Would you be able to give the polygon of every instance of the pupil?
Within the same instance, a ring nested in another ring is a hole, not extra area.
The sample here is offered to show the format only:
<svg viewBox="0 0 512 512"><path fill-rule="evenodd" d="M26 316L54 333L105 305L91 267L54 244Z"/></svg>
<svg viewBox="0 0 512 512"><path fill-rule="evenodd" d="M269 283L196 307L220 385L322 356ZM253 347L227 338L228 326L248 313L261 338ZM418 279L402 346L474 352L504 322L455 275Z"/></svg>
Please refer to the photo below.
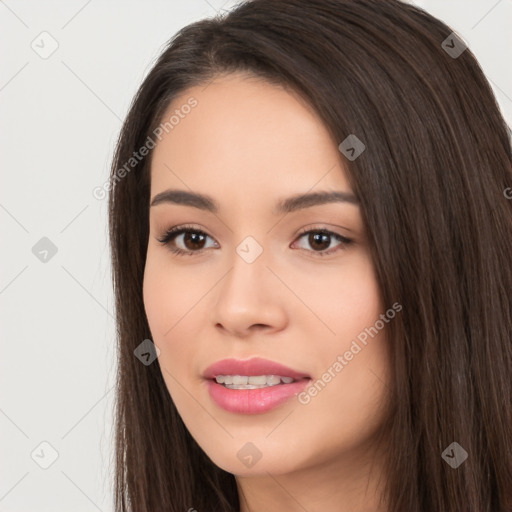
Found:
<svg viewBox="0 0 512 512"><path fill-rule="evenodd" d="M315 248L315 245L319 244L324 247L317 247L320 250L325 249L329 247L329 241L330 235L321 233L317 233L315 234L311 234L309 238L309 241L312 247Z"/></svg>
<svg viewBox="0 0 512 512"><path fill-rule="evenodd" d="M190 233L185 233L185 236L184 240L185 246L189 249L201 249L204 244L204 239L204 235L197 233L192 233L188 232ZM197 243L200 238L203 238L202 242L203 242L200 247L197 247ZM189 245L189 242L191 242L192 246Z"/></svg>

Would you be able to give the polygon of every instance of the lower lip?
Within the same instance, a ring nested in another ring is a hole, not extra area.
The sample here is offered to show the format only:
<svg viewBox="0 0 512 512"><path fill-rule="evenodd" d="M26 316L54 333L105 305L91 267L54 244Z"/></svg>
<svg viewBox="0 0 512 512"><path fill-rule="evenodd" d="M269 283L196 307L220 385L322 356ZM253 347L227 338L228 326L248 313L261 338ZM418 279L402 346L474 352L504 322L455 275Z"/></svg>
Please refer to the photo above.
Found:
<svg viewBox="0 0 512 512"><path fill-rule="evenodd" d="M311 379L302 379L302 380L286 384L282 384L256 389L245 389L239 390L227 388L213 380L209 380L207 384L210 396L215 403L222 408L230 412L242 414L253 414L264 413L277 407L298 394L307 386Z"/></svg>

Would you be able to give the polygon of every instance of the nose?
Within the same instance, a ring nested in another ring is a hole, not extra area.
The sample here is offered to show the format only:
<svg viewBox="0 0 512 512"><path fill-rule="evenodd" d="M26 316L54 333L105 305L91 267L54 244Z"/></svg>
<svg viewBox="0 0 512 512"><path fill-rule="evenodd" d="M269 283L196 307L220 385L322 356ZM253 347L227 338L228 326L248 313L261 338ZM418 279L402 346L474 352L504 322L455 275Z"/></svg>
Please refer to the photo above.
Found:
<svg viewBox="0 0 512 512"><path fill-rule="evenodd" d="M216 328L233 337L246 339L255 333L279 331L286 326L287 316L285 305L287 298L283 285L271 270L266 266L265 250L261 255L250 264L236 253L232 260L232 267L218 285L214 305L211 311L211 320Z"/></svg>

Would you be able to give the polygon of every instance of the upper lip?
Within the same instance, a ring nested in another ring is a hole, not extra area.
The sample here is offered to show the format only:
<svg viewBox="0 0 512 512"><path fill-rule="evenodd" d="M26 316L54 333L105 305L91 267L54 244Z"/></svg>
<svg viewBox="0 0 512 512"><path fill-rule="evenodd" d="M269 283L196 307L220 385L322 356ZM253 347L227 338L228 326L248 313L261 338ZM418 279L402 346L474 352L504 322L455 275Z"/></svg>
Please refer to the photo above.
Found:
<svg viewBox="0 0 512 512"><path fill-rule="evenodd" d="M311 378L306 373L300 372L273 361L257 357L245 360L235 359L226 359L218 361L207 368L203 373L203 377L207 379L215 379L216 376L221 375L261 376L262 375L276 375L284 377L290 377L295 380L299 380L305 378Z"/></svg>

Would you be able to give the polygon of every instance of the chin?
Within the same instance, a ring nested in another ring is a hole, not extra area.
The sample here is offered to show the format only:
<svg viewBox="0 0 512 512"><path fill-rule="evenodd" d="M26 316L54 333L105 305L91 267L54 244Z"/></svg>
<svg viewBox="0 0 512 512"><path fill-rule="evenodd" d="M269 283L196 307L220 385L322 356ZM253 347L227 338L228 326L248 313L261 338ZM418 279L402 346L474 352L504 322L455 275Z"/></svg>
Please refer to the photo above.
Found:
<svg viewBox="0 0 512 512"><path fill-rule="evenodd" d="M215 465L227 472L239 476L268 476L268 473L276 475L289 473L296 470L300 461L294 459L294 451L288 454L274 447L266 446L262 446L264 443L263 438L260 444L257 440L253 443L249 441L238 442L231 440L231 443L222 444L223 451L221 452L217 449L219 445L211 450L204 450L207 455Z"/></svg>

